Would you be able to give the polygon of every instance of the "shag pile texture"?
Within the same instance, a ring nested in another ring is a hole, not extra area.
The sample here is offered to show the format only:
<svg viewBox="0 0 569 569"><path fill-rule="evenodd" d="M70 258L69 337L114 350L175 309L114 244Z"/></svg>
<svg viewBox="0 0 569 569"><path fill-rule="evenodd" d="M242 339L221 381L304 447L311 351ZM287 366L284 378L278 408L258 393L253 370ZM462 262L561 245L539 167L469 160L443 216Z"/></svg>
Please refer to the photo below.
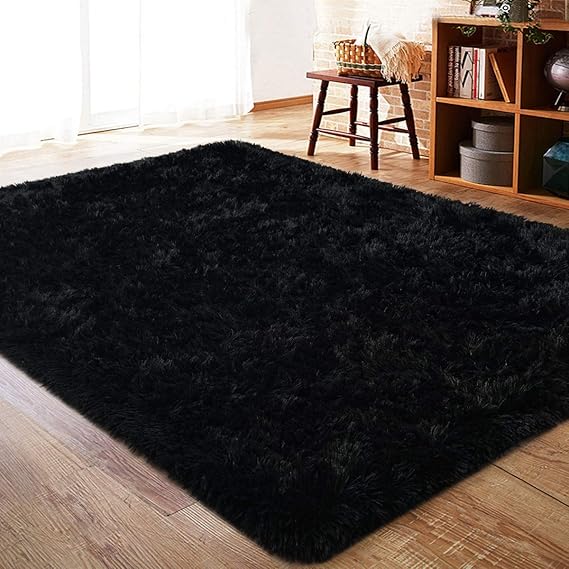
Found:
<svg viewBox="0 0 569 569"><path fill-rule="evenodd" d="M428 196L238 142L224 142L131 163L0 189L0 351L91 419L131 445L269 551L289 559L320 562L521 442L569 416L569 232L496 212Z"/></svg>

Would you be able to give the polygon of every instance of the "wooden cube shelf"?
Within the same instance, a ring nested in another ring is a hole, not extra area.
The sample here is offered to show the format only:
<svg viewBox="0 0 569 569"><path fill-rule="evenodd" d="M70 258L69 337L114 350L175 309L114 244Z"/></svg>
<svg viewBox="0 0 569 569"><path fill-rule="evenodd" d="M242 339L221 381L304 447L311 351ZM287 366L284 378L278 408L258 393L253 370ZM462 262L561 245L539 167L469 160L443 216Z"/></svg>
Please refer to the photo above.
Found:
<svg viewBox="0 0 569 569"><path fill-rule="evenodd" d="M432 86L430 172L431 179L480 190L503 194L531 201L569 209L569 201L548 193L541 186L542 161L543 153L563 135L564 123L569 121L569 113L557 111L552 107L557 93L547 82L543 72L546 61L555 52L568 45L569 33L569 22L557 20L544 20L541 24L542 29L549 31L554 37L545 45L535 45L525 40L521 26L516 31L513 38L516 55L515 99L511 104L500 100L461 99L447 96L448 47L452 45L482 45L485 28L498 28L501 24L494 18L458 17L445 17L433 21ZM514 139L513 182L511 187L483 185L466 181L459 177L459 142L472 137L471 120L478 118L486 112L508 114L514 117ZM477 30L473 36L467 37L457 28L464 25L476 26Z"/></svg>

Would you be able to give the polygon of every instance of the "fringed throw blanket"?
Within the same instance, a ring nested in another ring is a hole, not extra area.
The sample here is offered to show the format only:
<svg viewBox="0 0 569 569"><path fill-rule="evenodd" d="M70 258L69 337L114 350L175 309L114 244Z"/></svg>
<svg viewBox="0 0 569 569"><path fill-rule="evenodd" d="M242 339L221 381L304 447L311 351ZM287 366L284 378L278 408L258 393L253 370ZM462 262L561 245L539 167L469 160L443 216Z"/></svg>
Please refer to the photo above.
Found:
<svg viewBox="0 0 569 569"><path fill-rule="evenodd" d="M398 81L410 82L418 73L425 55L425 49L422 43L407 40L403 34L387 31L381 24L371 23L366 23L362 31L356 39L356 45L369 45L379 57L384 67L383 75L387 78L392 78Z"/></svg>

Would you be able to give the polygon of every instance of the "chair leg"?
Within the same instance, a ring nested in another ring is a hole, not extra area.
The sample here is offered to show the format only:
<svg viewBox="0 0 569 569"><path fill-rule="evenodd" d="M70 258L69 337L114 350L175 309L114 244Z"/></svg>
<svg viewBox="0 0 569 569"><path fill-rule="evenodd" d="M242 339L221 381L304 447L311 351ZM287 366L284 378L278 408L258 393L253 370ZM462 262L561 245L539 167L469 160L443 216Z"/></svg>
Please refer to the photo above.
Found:
<svg viewBox="0 0 569 569"><path fill-rule="evenodd" d="M409 134L409 139L414 159L419 160L420 158L419 150L414 118L408 86L407 84L401 83L400 86L401 95L407 127Z"/></svg>
<svg viewBox="0 0 569 569"><path fill-rule="evenodd" d="M307 151L308 156L314 156L316 145L318 138L318 129L320 126L322 119L327 92L329 84L329 81L322 81L318 100L314 115L312 128L309 141L308 152Z"/></svg>
<svg viewBox="0 0 569 569"><path fill-rule="evenodd" d="M379 162L379 150L378 139L379 135L378 120L378 87L370 87L370 117L369 121L370 135L370 152L371 170L378 170Z"/></svg>
<svg viewBox="0 0 569 569"><path fill-rule="evenodd" d="M351 87L350 110L350 114L349 131L352 135L357 133L357 125L355 124L357 120L358 104L358 86L354 84ZM355 139L349 139L349 146L355 146L356 144Z"/></svg>

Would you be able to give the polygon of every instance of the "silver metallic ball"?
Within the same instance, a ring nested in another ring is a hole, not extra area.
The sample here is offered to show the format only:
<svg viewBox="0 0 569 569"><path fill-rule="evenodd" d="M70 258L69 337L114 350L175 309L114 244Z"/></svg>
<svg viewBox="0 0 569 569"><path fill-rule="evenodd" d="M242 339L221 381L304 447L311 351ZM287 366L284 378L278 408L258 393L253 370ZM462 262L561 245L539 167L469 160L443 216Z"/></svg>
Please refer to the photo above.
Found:
<svg viewBox="0 0 569 569"><path fill-rule="evenodd" d="M544 70L545 76L550 84L557 89L561 91L569 91L569 48L563 48L554 54L547 62Z"/></svg>

